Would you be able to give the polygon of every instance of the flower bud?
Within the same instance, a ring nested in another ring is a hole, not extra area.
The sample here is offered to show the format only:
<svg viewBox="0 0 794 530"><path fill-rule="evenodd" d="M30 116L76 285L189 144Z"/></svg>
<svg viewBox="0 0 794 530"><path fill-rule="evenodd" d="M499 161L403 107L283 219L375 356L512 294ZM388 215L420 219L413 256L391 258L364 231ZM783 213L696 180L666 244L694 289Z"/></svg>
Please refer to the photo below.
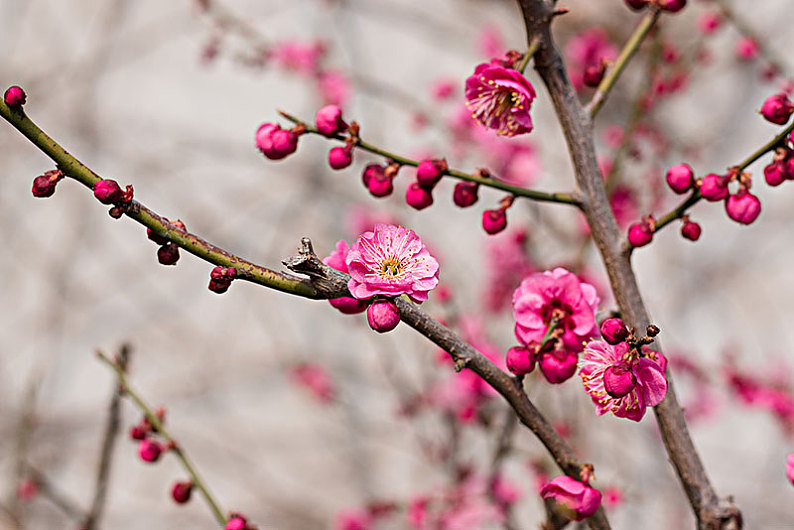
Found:
<svg viewBox="0 0 794 530"><path fill-rule="evenodd" d="M668 169L666 176L666 182L673 191L678 194L682 194L688 191L693 186L694 180L694 175L691 167L686 164L677 164Z"/></svg>
<svg viewBox="0 0 794 530"><path fill-rule="evenodd" d="M700 185L699 189L702 197L707 200L713 202L723 200L728 194L729 175L719 175L711 173L704 176Z"/></svg>
<svg viewBox="0 0 794 530"><path fill-rule="evenodd" d="M188 502L191 496L193 485L192 481L187 481L183 482L176 482L173 486L171 492L172 497L175 502L179 504L183 504Z"/></svg>
<svg viewBox="0 0 794 530"><path fill-rule="evenodd" d="M282 159L294 152L297 148L298 135L291 131L281 129L280 124L264 123L258 128L255 138L257 146L266 157L272 160L277 160Z"/></svg>
<svg viewBox="0 0 794 530"><path fill-rule="evenodd" d="M547 381L553 384L561 383L567 380L575 374L577 366L578 355L565 350L554 350L544 353L541 356L538 364L540 369Z"/></svg>
<svg viewBox="0 0 794 530"><path fill-rule="evenodd" d="M145 438L139 442L138 451L140 457L143 461L152 463L158 460L162 452L162 446L157 441L147 438Z"/></svg>
<svg viewBox="0 0 794 530"><path fill-rule="evenodd" d="M716 31L720 26L722 22L720 15L716 13L710 12L706 12L701 15L698 20L698 25L700 30L705 34L710 34Z"/></svg>
<svg viewBox="0 0 794 530"><path fill-rule="evenodd" d="M761 210L761 204L758 198L745 189L740 189L737 193L729 196L725 203L726 212L731 219L737 222L748 225L755 221L759 215Z"/></svg>
<svg viewBox="0 0 794 530"><path fill-rule="evenodd" d="M653 240L654 228L648 220L644 219L630 225L628 231L628 240L631 245L636 248L644 246L648 244Z"/></svg>
<svg viewBox="0 0 794 530"><path fill-rule="evenodd" d="M482 217L482 225L487 234L493 235L502 231L506 228L507 224L506 212L504 208L497 208L499 209L487 210L484 211Z"/></svg>
<svg viewBox="0 0 794 530"><path fill-rule="evenodd" d="M111 204L119 202L123 192L120 186L115 180L109 179L104 179L95 183L93 187L94 196L103 204Z"/></svg>
<svg viewBox="0 0 794 530"><path fill-rule="evenodd" d="M37 177L33 180L32 191L33 196L39 198L44 198L52 196L55 191L57 183L64 177L60 170L51 170L46 172L42 175Z"/></svg>
<svg viewBox="0 0 794 530"><path fill-rule="evenodd" d="M757 42L752 37L742 37L737 41L735 51L738 58L744 60L754 60L758 55L760 50Z"/></svg>
<svg viewBox="0 0 794 530"><path fill-rule="evenodd" d="M224 528L224 530L248 530L247 521L245 517L239 514L231 514L229 519Z"/></svg>
<svg viewBox="0 0 794 530"><path fill-rule="evenodd" d="M392 330L400 323L400 312L393 300L380 298L373 301L367 309L367 317L368 323L373 330L380 333L384 333Z"/></svg>
<svg viewBox="0 0 794 530"><path fill-rule="evenodd" d="M419 163L417 167L416 174L417 181L420 186L431 189L439 182L447 168L446 160L442 159L435 159L431 160L424 160Z"/></svg>
<svg viewBox="0 0 794 530"><path fill-rule="evenodd" d="M764 102L761 108L760 112L765 119L773 124L782 125L786 124L794 111L794 106L785 93L782 92L768 97Z"/></svg>
<svg viewBox="0 0 794 530"><path fill-rule="evenodd" d="M347 125L342 119L342 110L336 105L326 105L317 111L315 118L315 124L318 131L325 136L331 136L346 131Z"/></svg>
<svg viewBox="0 0 794 530"><path fill-rule="evenodd" d="M764 176L768 185L773 186L778 186L788 177L787 164L785 160L775 160L764 168Z"/></svg>
<svg viewBox="0 0 794 530"><path fill-rule="evenodd" d="M149 431L150 430L143 425L139 424L134 426L130 428L129 434L131 439L139 441L145 439Z"/></svg>
<svg viewBox="0 0 794 530"><path fill-rule="evenodd" d="M560 476L541 487L540 493L543 498L553 500L560 511L568 518L579 521L591 516L597 511L601 504L602 495L599 491L571 477L565 476Z"/></svg>
<svg viewBox="0 0 794 530"><path fill-rule="evenodd" d="M179 247L171 242L169 242L159 248L157 254L158 258L158 262L163 265L175 265L179 259Z"/></svg>
<svg viewBox="0 0 794 530"><path fill-rule="evenodd" d="M524 375L532 372L535 366L535 354L528 349L529 348L517 346L518 347L512 347L507 351L505 361L507 367L509 371L516 375Z"/></svg>
<svg viewBox="0 0 794 530"><path fill-rule="evenodd" d="M479 182L461 181L455 185L453 193L453 202L458 206L462 208L470 206L476 203L478 199L478 194Z"/></svg>
<svg viewBox="0 0 794 530"><path fill-rule="evenodd" d="M686 5L686 0L657 0L660 9L673 13L677 12L683 9Z"/></svg>
<svg viewBox="0 0 794 530"><path fill-rule="evenodd" d="M603 321L600 327L601 334L606 342L612 345L616 345L626 340L629 336L629 331L625 323L619 318L611 318Z"/></svg>
<svg viewBox="0 0 794 530"><path fill-rule="evenodd" d="M604 372L604 387L607 393L612 397L616 399L623 397L632 391L636 385L636 377L628 366L623 364L609 366Z"/></svg>
<svg viewBox="0 0 794 530"><path fill-rule="evenodd" d="M329 151L328 158L329 164L332 169L339 170L347 167L351 164L353 159L352 154L352 149L347 146L338 146L333 148Z"/></svg>
<svg viewBox="0 0 794 530"><path fill-rule="evenodd" d="M26 100L26 95L24 91L21 87L15 85L10 87L5 91L4 96L4 101L7 106L12 108L16 107L20 107L25 104Z"/></svg>
<svg viewBox="0 0 794 530"><path fill-rule="evenodd" d="M418 210L423 209L433 204L433 198L430 190L421 186L419 182L415 181L410 184L406 191L406 203L410 206Z"/></svg>
<svg viewBox="0 0 794 530"><path fill-rule="evenodd" d="M220 266L216 266L210 273L210 281L208 287L210 290L218 294L221 294L226 292L230 286L232 281L237 276L237 271L234 267L224 268Z"/></svg>
<svg viewBox="0 0 794 530"><path fill-rule="evenodd" d="M351 297L338 297L340 298L330 299L327 301L335 308L344 314L356 314L362 312L367 309L367 305L366 301L361 300Z"/></svg>
<svg viewBox="0 0 794 530"><path fill-rule="evenodd" d="M697 223L692 221L686 220L682 226L681 231L681 235L685 238L692 241L697 241L700 236L702 231L701 226Z"/></svg>
<svg viewBox="0 0 794 530"><path fill-rule="evenodd" d="M385 197L389 195L393 192L393 176L386 175L386 168L377 164L369 164L364 170L362 174L362 180L364 184L368 189L371 195L378 197Z"/></svg>

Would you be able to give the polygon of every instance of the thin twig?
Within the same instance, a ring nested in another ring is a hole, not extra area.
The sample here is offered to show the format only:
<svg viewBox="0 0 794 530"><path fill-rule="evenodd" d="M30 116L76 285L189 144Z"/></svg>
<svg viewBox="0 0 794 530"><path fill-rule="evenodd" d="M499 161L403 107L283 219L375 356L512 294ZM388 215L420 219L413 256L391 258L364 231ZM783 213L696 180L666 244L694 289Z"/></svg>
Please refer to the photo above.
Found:
<svg viewBox="0 0 794 530"><path fill-rule="evenodd" d="M198 474L195 468L181 447L168 432L158 416L128 384L124 370L118 361L111 360L100 351L97 351L97 357L114 369L118 377L120 388L130 397L139 409L146 417L150 424L169 446L183 467L190 477L193 484L202 494L218 522L222 526L226 524L227 520L219 504L210 493L207 486Z"/></svg>
<svg viewBox="0 0 794 530"><path fill-rule="evenodd" d="M108 419L105 427L101 449L100 463L98 468L93 497L90 510L81 527L85 530L93 530L100 519L105 505L108 482L114 449L117 441L120 428L121 399L123 392L120 380L119 383L114 390L109 407ZM130 349L129 345L123 344L120 350L116 361L122 371L126 371Z"/></svg>

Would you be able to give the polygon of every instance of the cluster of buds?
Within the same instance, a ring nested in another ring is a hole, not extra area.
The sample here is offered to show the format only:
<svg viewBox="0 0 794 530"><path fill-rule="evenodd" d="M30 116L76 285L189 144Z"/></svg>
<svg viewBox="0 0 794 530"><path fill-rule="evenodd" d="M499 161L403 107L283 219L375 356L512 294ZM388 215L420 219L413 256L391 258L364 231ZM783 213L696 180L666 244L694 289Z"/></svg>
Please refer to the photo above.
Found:
<svg viewBox="0 0 794 530"><path fill-rule="evenodd" d="M120 218L122 214L126 212L132 202L134 195L134 191L132 185L127 185L124 191L115 180L109 179L103 179L96 182L93 186L94 197L103 204L114 206L108 212L110 216L116 219Z"/></svg>
<svg viewBox="0 0 794 530"><path fill-rule="evenodd" d="M520 377L532 372L537 364L546 379L553 384L563 383L575 373L578 359L578 355L565 346L562 336L565 332L563 323L566 317L562 309L553 309L550 323L548 326L546 334L541 342L535 340L529 341L526 345L513 347L508 350L505 357L506 366L510 372Z"/></svg>
<svg viewBox="0 0 794 530"><path fill-rule="evenodd" d="M130 429L129 434L131 439L138 441L138 455L143 461L151 463L156 462L164 451L174 448L174 444L171 442L164 443L156 438L158 432L155 426L151 424L147 416L144 416L141 421ZM155 412L161 424L165 421L165 410L159 407Z"/></svg>
<svg viewBox="0 0 794 530"><path fill-rule="evenodd" d="M210 273L210 281L208 287L210 290L218 294L222 294L226 292L230 286L232 281L237 277L237 270L233 267L225 268L217 265Z"/></svg>
<svg viewBox="0 0 794 530"><path fill-rule="evenodd" d="M777 186L786 180L794 180L794 149L791 148L794 146L794 134L790 134L783 146L775 150L773 161L764 168L764 176L768 185L773 186Z"/></svg>
<svg viewBox="0 0 794 530"><path fill-rule="evenodd" d="M761 211L761 204L759 198L749 192L752 182L749 174L733 169L724 175L708 174L697 181L701 196L708 201L712 202L725 201L725 209L729 218L742 224L750 224L756 220ZM735 181L739 182L739 187L736 193L730 193L729 184Z"/></svg>
<svg viewBox="0 0 794 530"><path fill-rule="evenodd" d="M157 251L158 262L164 265L175 265L179 259L179 247L175 244L167 239L163 236L158 234L151 229L147 228L147 238L159 246L158 253ZM186 230L184 223L180 220L170 223L168 219L164 217L164 221L184 231Z"/></svg>
<svg viewBox="0 0 794 530"><path fill-rule="evenodd" d="M432 191L441 179L448 169L448 165L445 159L426 159L419 163L416 170L416 180L410 184L406 192L406 203L410 206L418 210L423 209L433 204Z"/></svg>
<svg viewBox="0 0 794 530"><path fill-rule="evenodd" d="M639 359L646 355L655 356L654 352L645 353L642 347L653 342L654 338L659 332L659 328L653 325L647 327L645 336L639 338L635 337L634 330L629 330L625 323L619 318L611 318L603 321L600 328L601 334L604 341L613 346L624 343L628 345L628 351L621 363L612 365L605 369L603 375L603 382L604 388L611 398L619 399L627 395L637 386L637 376L635 368Z"/></svg>
<svg viewBox="0 0 794 530"><path fill-rule="evenodd" d="M656 6L662 10L672 13L678 12L686 6L687 0L625 0L625 3L631 8L635 10L640 10L650 6Z"/></svg>
<svg viewBox="0 0 794 530"><path fill-rule="evenodd" d="M34 178L32 186L32 193L34 197L41 198L51 197L55 192L57 183L64 178L64 174L58 169L46 171L44 174Z"/></svg>
<svg viewBox="0 0 794 530"><path fill-rule="evenodd" d="M295 152L297 148L298 139L305 131L305 126L301 124L296 125L291 129L282 129L280 125L267 122L261 125L258 129L255 136L256 147L270 160L280 160Z"/></svg>

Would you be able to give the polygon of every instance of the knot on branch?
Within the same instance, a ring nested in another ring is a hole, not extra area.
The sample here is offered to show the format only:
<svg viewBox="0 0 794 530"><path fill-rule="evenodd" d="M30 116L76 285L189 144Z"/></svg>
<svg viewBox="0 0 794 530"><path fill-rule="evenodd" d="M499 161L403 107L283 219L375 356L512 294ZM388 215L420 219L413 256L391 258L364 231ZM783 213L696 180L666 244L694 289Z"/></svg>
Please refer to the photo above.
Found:
<svg viewBox="0 0 794 530"><path fill-rule="evenodd" d="M323 263L314 252L311 240L307 237L303 237L297 255L285 259L281 262L292 272L308 276L312 285L319 293L327 298L337 298L350 295L347 286L349 275L339 271Z"/></svg>

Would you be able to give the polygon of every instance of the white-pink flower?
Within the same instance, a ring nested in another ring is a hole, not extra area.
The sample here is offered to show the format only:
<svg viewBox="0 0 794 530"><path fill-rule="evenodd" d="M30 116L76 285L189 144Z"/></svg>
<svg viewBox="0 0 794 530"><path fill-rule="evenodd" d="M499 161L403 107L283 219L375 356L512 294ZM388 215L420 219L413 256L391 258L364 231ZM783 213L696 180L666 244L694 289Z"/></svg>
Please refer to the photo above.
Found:
<svg viewBox="0 0 794 530"><path fill-rule="evenodd" d="M588 343L581 358L579 375L582 379L586 393L590 396L596 406L596 415L601 415L610 412L617 416L640 422L647 408L658 405L666 396L667 384L665 373L667 361L663 355L657 352L649 352L647 357L635 357L629 353L629 344L623 343L613 346L602 340L595 340ZM630 391L619 397L612 397L605 386L604 379L605 371L611 367L626 368L633 376L634 384Z"/></svg>
<svg viewBox="0 0 794 530"><path fill-rule="evenodd" d="M392 225L378 224L373 231L363 233L352 246L346 258L346 262L351 278L348 283L348 288L354 297L363 300L379 295L394 297L405 294L418 303L427 300L429 291L438 285L439 264L413 230Z"/></svg>

